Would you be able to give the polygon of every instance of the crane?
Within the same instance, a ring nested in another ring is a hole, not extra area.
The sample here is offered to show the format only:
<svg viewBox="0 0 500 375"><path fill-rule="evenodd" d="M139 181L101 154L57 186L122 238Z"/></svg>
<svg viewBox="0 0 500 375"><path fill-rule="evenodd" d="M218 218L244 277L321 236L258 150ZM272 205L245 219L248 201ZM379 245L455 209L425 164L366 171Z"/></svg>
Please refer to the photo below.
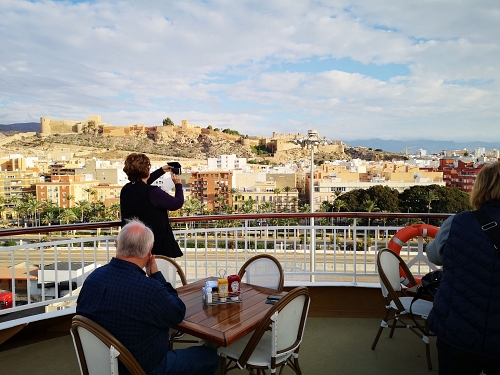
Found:
<svg viewBox="0 0 500 375"><path fill-rule="evenodd" d="M405 156L408 157L408 150L412 148L414 148L417 146L406 146L405 149Z"/></svg>

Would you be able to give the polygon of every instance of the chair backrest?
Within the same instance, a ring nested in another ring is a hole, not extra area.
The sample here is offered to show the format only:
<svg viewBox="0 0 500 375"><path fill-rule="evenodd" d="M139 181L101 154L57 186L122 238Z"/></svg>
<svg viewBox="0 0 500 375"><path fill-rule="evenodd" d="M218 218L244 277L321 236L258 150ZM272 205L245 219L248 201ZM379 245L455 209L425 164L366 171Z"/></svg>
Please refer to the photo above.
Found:
<svg viewBox="0 0 500 375"><path fill-rule="evenodd" d="M266 254L259 254L247 260L240 269L239 274L241 280L249 284L261 286L277 290L282 291L284 283L284 275L282 267L279 261L273 256Z"/></svg>
<svg viewBox="0 0 500 375"><path fill-rule="evenodd" d="M244 367L266 331L271 327L272 343L269 349L269 354L271 358L271 363L277 363L272 359L288 355L293 352L297 352L302 341L310 303L310 299L309 292L307 287L302 286L293 289L284 296L270 309L257 328L242 353L238 361L240 366Z"/></svg>
<svg viewBox="0 0 500 375"><path fill-rule="evenodd" d="M400 256L390 249L384 249L379 251L377 258L377 265L381 286L382 293L385 298L389 298L390 301L394 300L400 309L403 309L402 305L399 301L399 293L402 289L400 273L400 267L412 285L416 285L415 279L405 262Z"/></svg>
<svg viewBox="0 0 500 375"><path fill-rule="evenodd" d="M163 275L164 277L174 288L181 285L176 285L179 283L183 285L187 285L187 280L184 273L182 269L175 260L172 259L165 256L159 255L155 255L156 262L159 270Z"/></svg>
<svg viewBox="0 0 500 375"><path fill-rule="evenodd" d="M132 375L146 375L144 371L134 357L123 344L104 328L90 319L79 315L75 315L72 320L71 330L76 352L82 375L100 375L105 374L118 375L118 359L125 366Z"/></svg>

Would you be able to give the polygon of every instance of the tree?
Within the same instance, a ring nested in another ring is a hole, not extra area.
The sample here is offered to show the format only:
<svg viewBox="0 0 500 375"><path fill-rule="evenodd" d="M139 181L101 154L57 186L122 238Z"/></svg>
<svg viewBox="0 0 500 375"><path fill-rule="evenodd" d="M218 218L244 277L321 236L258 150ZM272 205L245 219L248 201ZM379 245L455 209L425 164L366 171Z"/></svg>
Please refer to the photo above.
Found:
<svg viewBox="0 0 500 375"><path fill-rule="evenodd" d="M218 205L217 206L217 211L220 213L222 209L222 204L224 203L225 199L223 195L217 195L216 199L214 200L216 201Z"/></svg>
<svg viewBox="0 0 500 375"><path fill-rule="evenodd" d="M86 200L81 200L76 202L76 207L79 211L81 219L81 222L84 222L84 215L88 210L90 206L90 202Z"/></svg>
<svg viewBox="0 0 500 375"><path fill-rule="evenodd" d="M347 206L345 202L341 199L336 199L332 204L334 208L337 212L340 212L341 209Z"/></svg>
<svg viewBox="0 0 500 375"><path fill-rule="evenodd" d="M275 196L276 195L274 204L275 206L275 212L279 212L278 203L278 197L281 193L281 189L279 188L275 188L273 192L274 192Z"/></svg>
<svg viewBox="0 0 500 375"><path fill-rule="evenodd" d="M242 207L242 211L245 213L252 213L254 210L254 205L258 202L250 197L249 199L245 201Z"/></svg>
<svg viewBox="0 0 500 375"><path fill-rule="evenodd" d="M27 197L26 205L29 216L32 223L32 227L37 225L37 215L42 205L41 204L36 198L34 195L29 194Z"/></svg>
<svg viewBox="0 0 500 375"><path fill-rule="evenodd" d="M286 207L289 208L290 208L289 201L289 194L292 189L290 186L285 186L283 189L283 190L286 194Z"/></svg>
<svg viewBox="0 0 500 375"><path fill-rule="evenodd" d="M421 196L421 200L422 198L426 203L427 208L427 212L430 213L432 207L431 205L432 201L439 200L439 198L435 191L433 190L429 190L429 191Z"/></svg>
<svg viewBox="0 0 500 375"><path fill-rule="evenodd" d="M273 207L273 204L271 202L267 201L260 205L260 211L264 213L268 213L272 211Z"/></svg>
<svg viewBox="0 0 500 375"><path fill-rule="evenodd" d="M66 200L68 201L68 207L71 207L71 200L74 200L75 198L75 196L70 194L66 196Z"/></svg>
<svg viewBox="0 0 500 375"><path fill-rule="evenodd" d="M363 202L364 210L365 208L366 212L379 211L379 209L376 202L372 200L365 200L367 201ZM368 218L368 226L370 226L371 218Z"/></svg>
<svg viewBox="0 0 500 375"><path fill-rule="evenodd" d="M167 118L163 120L163 126L174 126L174 124L172 120L168 117Z"/></svg>
<svg viewBox="0 0 500 375"><path fill-rule="evenodd" d="M77 217L73 210L69 208L67 208L63 210L58 217L59 221L60 220L66 224L68 224L73 221L77 220Z"/></svg>

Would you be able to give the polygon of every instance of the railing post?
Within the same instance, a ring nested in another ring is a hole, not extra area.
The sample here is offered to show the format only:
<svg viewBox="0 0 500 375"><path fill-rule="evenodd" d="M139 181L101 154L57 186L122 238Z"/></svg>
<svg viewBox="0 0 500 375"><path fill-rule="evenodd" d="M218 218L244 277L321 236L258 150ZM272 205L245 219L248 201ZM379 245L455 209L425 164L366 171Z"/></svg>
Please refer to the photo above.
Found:
<svg viewBox="0 0 500 375"><path fill-rule="evenodd" d="M314 221L314 217L311 217L310 226L311 237L310 244L310 270L311 272L310 281L313 282L315 281L315 274L314 276L315 268L315 247L316 249L315 242L316 244Z"/></svg>

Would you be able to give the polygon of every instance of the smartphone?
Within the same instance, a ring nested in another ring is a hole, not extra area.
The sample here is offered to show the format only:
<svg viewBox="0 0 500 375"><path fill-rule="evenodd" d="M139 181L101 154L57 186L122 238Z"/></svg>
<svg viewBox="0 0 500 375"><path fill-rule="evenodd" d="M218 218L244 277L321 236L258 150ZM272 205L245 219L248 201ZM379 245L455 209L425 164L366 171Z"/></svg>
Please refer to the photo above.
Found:
<svg viewBox="0 0 500 375"><path fill-rule="evenodd" d="M169 162L166 164L172 167L171 172L177 175L180 175L182 172L181 168L181 164L177 162Z"/></svg>

